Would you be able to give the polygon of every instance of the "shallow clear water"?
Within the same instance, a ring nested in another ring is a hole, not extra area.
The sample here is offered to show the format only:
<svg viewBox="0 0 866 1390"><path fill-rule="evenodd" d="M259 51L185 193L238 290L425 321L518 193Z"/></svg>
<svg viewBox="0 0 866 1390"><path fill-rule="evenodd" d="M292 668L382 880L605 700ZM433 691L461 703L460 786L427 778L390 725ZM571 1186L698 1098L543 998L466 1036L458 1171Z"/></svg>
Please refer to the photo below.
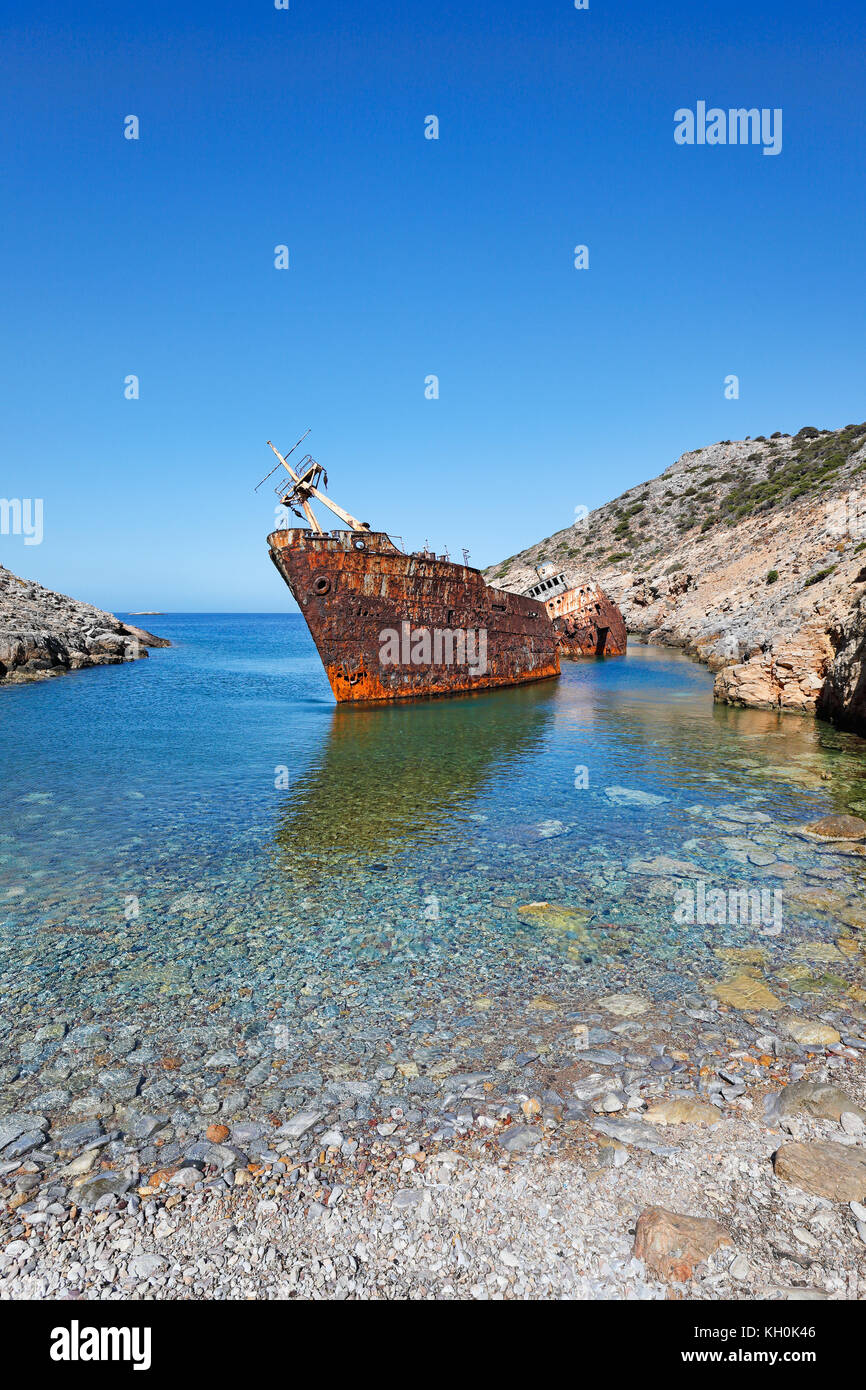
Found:
<svg viewBox="0 0 866 1390"><path fill-rule="evenodd" d="M813 994L823 1005L858 1002L863 871L857 851L804 839L791 829L824 814L866 808L864 741L806 719L713 706L708 670L671 651L634 645L625 659L565 664L561 680L494 693L390 708L337 709L300 616L173 616L148 619L175 644L142 662L0 691L0 978L6 1006L6 1043L12 1047L17 1020L109 1018L158 1039L158 1051L195 1022L254 1035L285 1025L282 1046L302 1057L315 1045L337 1059L395 1020L464 1015L481 996L499 1001L503 1018L465 1019L470 1062L535 990L633 989L670 1000L725 972L718 949L760 944L775 988ZM677 896L700 881L727 890L740 886L780 893L778 912L744 922L691 923L676 919ZM833 966L808 960L808 943L836 941L848 937ZM573 920L526 916L523 905L541 900L574 910Z"/></svg>

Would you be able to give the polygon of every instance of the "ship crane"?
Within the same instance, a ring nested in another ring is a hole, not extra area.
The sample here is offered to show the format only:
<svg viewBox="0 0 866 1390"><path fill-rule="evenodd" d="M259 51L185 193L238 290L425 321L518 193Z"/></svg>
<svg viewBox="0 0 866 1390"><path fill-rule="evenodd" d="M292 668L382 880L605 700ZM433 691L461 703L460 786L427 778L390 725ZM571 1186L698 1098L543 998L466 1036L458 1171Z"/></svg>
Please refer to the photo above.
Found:
<svg viewBox="0 0 866 1390"><path fill-rule="evenodd" d="M267 441L270 448L292 479L293 484L287 491L281 484L276 490L282 504L288 506L296 515L301 516L300 507L314 532L323 535L323 530L312 509L310 498L314 497L329 509L353 531L370 531L369 523L360 521L323 494L318 485L328 486L327 474L322 466L308 454L301 461L298 473L287 461L287 456L283 456L271 442ZM308 429L289 453L290 456L310 431ZM274 467L262 483L275 472Z"/></svg>

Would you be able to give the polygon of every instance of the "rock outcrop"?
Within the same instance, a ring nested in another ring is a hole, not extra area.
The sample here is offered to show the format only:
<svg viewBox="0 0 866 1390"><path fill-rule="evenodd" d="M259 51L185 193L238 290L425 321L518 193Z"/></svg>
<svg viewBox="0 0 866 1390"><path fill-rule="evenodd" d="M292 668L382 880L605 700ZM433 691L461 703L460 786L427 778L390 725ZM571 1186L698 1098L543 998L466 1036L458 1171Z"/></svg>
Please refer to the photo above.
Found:
<svg viewBox="0 0 866 1390"><path fill-rule="evenodd" d="M35 583L21 579L0 565L0 682L36 680L89 666L115 664L147 657L147 647L165 647L170 643L93 606L50 591Z"/></svg>
<svg viewBox="0 0 866 1390"><path fill-rule="evenodd" d="M818 713L845 727L861 732L866 731L866 606L861 596L856 606L839 629L830 631L836 653L818 700ZM861 572L860 583L866 576L866 572Z"/></svg>
<svg viewBox="0 0 866 1390"><path fill-rule="evenodd" d="M519 590L534 582L536 563L548 559L580 580L593 578L620 607L630 633L684 648L716 671L715 699L731 704L821 715L866 734L866 558L866 423L831 432L807 427L796 434L717 444L685 454L657 478L633 488L580 521L486 572L487 581Z"/></svg>

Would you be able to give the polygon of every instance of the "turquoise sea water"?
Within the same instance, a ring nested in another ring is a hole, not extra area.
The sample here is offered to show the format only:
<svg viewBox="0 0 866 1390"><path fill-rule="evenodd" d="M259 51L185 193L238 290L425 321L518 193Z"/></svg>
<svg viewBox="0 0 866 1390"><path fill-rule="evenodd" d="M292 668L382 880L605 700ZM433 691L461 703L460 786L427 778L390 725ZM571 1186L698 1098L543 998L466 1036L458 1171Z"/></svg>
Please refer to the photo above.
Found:
<svg viewBox="0 0 866 1390"><path fill-rule="evenodd" d="M864 741L806 719L713 706L708 670L673 652L634 644L626 658L565 664L561 680L481 695L388 708L335 708L314 648L300 616L173 615L145 620L175 644L134 665L93 670L0 692L0 973L6 1008L5 1045L12 1049L18 1020L104 1018L142 1030L163 1052L194 1021L254 1033L283 1025L283 1045L301 1057L314 1041L338 1057L356 1045L359 1030L426 1015L460 1018L480 995L500 1002L466 1046L479 1054L533 991L631 989L671 999L724 972L717 950L760 944L775 988L816 992L815 1003L857 1000L863 861L847 847L819 845L793 832L820 815L866 808ZM782 932L767 922L684 923L675 919L676 893L699 879L726 890L740 885L782 893ZM851 938L833 966L810 964L803 944L834 941ZM575 918L552 923L520 909L539 900L567 908Z"/></svg>

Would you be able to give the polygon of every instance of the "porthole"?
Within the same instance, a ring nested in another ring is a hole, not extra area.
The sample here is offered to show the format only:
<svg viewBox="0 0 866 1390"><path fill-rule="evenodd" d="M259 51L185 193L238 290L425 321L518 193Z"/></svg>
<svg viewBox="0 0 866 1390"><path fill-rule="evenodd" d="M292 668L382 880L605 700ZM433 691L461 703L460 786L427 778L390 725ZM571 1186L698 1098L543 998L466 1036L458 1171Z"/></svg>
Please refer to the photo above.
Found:
<svg viewBox="0 0 866 1390"><path fill-rule="evenodd" d="M319 576L314 580L313 589L316 594L323 596L330 592L331 586L331 580L325 576Z"/></svg>

